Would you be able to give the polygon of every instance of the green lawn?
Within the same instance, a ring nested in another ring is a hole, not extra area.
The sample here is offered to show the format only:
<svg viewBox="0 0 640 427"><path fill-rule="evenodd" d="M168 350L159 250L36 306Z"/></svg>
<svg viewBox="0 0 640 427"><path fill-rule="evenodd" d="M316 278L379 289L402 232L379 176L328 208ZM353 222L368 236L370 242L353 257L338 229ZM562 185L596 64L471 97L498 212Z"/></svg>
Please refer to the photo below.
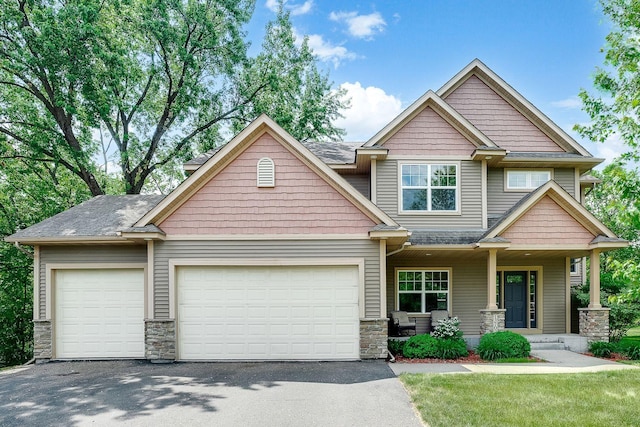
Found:
<svg viewBox="0 0 640 427"><path fill-rule="evenodd" d="M634 371L613 371L589 374L517 375L469 374L404 374L400 376L425 423L431 427L476 426L638 426L640 422L640 370Z"/></svg>

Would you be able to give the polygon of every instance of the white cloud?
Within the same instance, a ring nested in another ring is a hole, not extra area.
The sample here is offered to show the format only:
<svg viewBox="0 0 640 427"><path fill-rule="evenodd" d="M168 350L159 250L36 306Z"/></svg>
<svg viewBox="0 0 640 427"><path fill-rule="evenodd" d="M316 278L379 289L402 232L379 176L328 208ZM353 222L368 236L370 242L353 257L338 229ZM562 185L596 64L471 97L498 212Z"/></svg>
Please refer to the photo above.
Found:
<svg viewBox="0 0 640 427"><path fill-rule="evenodd" d="M328 18L334 21L344 23L347 25L349 34L356 38L371 39L375 34L380 33L384 30L386 23L382 16L378 11L367 15L360 15L356 12L331 12Z"/></svg>
<svg viewBox="0 0 640 427"><path fill-rule="evenodd" d="M324 62L333 62L334 67L338 67L343 60L352 60L357 58L357 55L344 47L339 45L334 45L330 42L325 40L321 35L313 34L308 36L308 44L311 49L318 59ZM304 37L294 29L294 35L297 43L301 44Z"/></svg>
<svg viewBox="0 0 640 427"><path fill-rule="evenodd" d="M354 141L365 141L369 139L379 131L399 114L402 110L402 105L400 100L392 95L386 93L383 89L371 86L365 88L358 82L353 83L345 82L339 87L346 90L346 98L350 99L351 107L341 112L345 117L335 121L335 125L346 130L347 134L344 139Z"/></svg>
<svg viewBox="0 0 640 427"><path fill-rule="evenodd" d="M566 109L580 109L582 106L582 102L579 98L574 96L563 100L555 101L551 102L551 105L555 107Z"/></svg>
<svg viewBox="0 0 640 427"><path fill-rule="evenodd" d="M310 12L313 6L313 0L308 0L301 4L289 4L288 0L284 0L283 2L286 8L290 11L291 15L295 16L302 15L306 14ZM277 13L278 7L278 0L266 0L265 6L270 10Z"/></svg>

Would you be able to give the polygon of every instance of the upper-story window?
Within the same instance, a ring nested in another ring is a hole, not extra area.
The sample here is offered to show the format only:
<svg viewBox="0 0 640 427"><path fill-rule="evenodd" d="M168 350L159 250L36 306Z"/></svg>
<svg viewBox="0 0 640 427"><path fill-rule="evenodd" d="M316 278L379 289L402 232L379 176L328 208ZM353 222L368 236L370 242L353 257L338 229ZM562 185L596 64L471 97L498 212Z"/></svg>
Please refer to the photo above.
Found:
<svg viewBox="0 0 640 427"><path fill-rule="evenodd" d="M512 170L506 170L506 190L528 191L533 190L548 182L551 178L551 170L522 170L514 169Z"/></svg>
<svg viewBox="0 0 640 427"><path fill-rule="evenodd" d="M400 203L402 212L454 212L458 210L458 196L459 192L458 165L454 164L431 164L420 163L416 164L401 164L401 190Z"/></svg>

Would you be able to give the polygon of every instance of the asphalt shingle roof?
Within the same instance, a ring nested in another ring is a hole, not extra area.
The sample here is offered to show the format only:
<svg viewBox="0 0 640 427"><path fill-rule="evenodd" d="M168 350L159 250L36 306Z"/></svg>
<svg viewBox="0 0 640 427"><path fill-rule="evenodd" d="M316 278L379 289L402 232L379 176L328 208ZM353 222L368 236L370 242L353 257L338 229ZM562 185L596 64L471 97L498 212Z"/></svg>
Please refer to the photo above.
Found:
<svg viewBox="0 0 640 427"><path fill-rule="evenodd" d="M38 238L90 237L109 236L116 236L118 232L130 228L145 214L158 204L165 197L161 195L124 195L118 196L104 195L95 197L81 204L47 219L26 229L18 231L8 238L16 241Z"/></svg>

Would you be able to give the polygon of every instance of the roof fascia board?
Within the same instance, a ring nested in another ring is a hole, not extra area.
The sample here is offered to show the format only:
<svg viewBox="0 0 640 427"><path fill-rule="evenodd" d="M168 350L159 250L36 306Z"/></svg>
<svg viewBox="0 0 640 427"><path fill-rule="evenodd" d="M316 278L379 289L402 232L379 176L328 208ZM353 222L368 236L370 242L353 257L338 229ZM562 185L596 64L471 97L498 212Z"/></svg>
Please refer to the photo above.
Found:
<svg viewBox="0 0 640 427"><path fill-rule="evenodd" d="M492 238L499 235L512 225L525 213L536 204L544 197L548 195L566 211L570 215L577 221L591 232L595 234L603 234L609 237L616 237L614 233L605 226L583 206L554 181L549 181L538 189L538 193L533 196L522 205L503 220L501 224L489 233L485 238Z"/></svg>
<svg viewBox="0 0 640 427"><path fill-rule="evenodd" d="M10 238L8 237L4 239L6 242L23 244L28 245L59 244L130 244L135 242L114 236L69 236L67 237L56 237L24 238Z"/></svg>
<svg viewBox="0 0 640 427"><path fill-rule="evenodd" d="M432 107L440 116L474 144L478 147L483 146L497 147L495 143L471 124L468 120L461 115L434 92L429 90L394 119L362 146L364 147L379 146L384 144L387 140L426 107Z"/></svg>
<svg viewBox="0 0 640 427"><path fill-rule="evenodd" d="M535 122L543 123L543 127L537 126L555 142L560 142L573 149L584 156L593 157L590 153L523 96L512 87L488 67L478 59L475 59L465 67L436 92L438 96L445 98L472 75L475 75L490 87L503 95L506 94L503 98L526 117ZM550 131L556 135L549 135Z"/></svg>

